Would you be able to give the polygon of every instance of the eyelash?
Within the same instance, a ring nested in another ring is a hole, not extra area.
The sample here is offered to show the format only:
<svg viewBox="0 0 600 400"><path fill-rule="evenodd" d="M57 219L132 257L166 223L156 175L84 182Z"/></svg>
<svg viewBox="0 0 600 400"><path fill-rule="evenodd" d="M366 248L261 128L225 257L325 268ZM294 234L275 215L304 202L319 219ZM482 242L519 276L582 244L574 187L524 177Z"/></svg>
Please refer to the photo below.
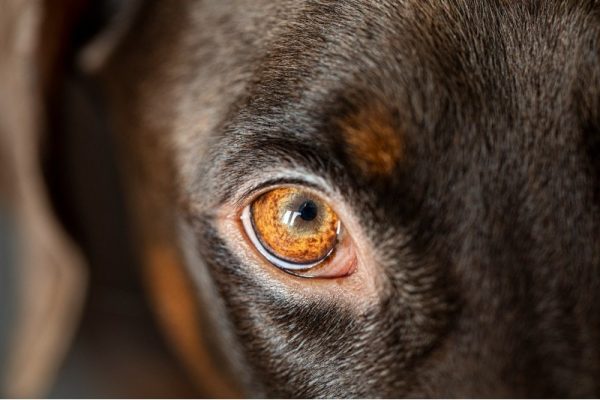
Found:
<svg viewBox="0 0 600 400"><path fill-rule="evenodd" d="M301 178L285 177L282 177L273 179L259 183L241 191L235 198L238 198L234 202L237 206L244 209L248 206L261 195L271 190L281 186L295 186L307 189L308 190L327 194L331 191L326 190L326 186L310 181L305 180Z"/></svg>

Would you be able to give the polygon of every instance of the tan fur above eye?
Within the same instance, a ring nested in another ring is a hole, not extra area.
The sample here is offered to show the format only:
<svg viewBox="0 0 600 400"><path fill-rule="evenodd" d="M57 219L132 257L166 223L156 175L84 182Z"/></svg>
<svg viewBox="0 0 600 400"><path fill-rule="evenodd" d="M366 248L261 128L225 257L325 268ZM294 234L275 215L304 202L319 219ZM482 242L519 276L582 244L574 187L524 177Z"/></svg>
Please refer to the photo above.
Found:
<svg viewBox="0 0 600 400"><path fill-rule="evenodd" d="M339 228L339 219L333 210L325 203L312 194L297 188L284 187L272 190L262 195L254 201L251 207L252 222L258 238L265 248L274 256L293 263L304 264L317 262L328 256L336 245Z"/></svg>
<svg viewBox="0 0 600 400"><path fill-rule="evenodd" d="M400 134L396 131L391 113L382 105L375 105L363 108L338 122L343 134L349 152L353 161L366 176L376 176L387 175L393 172L394 167L401 161L404 151L404 143Z"/></svg>

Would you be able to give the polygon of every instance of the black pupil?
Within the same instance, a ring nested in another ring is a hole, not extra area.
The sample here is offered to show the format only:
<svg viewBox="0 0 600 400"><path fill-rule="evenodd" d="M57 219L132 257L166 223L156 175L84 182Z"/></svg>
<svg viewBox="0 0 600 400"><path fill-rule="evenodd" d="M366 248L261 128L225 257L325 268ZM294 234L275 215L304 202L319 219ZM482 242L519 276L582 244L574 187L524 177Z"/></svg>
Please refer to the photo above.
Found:
<svg viewBox="0 0 600 400"><path fill-rule="evenodd" d="M305 201L299 208L300 217L304 220L307 221L311 221L316 218L318 212L318 208L316 204L312 201L308 200L310 201Z"/></svg>

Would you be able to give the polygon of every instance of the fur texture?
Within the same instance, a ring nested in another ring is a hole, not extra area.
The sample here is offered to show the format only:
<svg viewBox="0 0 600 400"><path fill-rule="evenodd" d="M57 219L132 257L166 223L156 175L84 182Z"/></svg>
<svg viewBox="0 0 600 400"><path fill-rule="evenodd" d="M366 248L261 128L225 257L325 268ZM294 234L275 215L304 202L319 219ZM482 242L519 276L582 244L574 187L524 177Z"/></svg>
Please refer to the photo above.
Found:
<svg viewBox="0 0 600 400"><path fill-rule="evenodd" d="M190 1L151 2L101 74L125 145L131 174L143 232L186 248L189 275L202 277L198 298L220 330L219 338L233 370L249 394L287 397L490 396L600 396L600 5L593 0L295 1L210 2ZM361 314L339 304L286 297L252 274L242 258L227 246L216 227L215 211L251 181L270 181L272 170L310 171L341 193L375 247L373 261L382 267L382 286L378 302ZM380 140L396 147L381 158L376 151Z"/></svg>

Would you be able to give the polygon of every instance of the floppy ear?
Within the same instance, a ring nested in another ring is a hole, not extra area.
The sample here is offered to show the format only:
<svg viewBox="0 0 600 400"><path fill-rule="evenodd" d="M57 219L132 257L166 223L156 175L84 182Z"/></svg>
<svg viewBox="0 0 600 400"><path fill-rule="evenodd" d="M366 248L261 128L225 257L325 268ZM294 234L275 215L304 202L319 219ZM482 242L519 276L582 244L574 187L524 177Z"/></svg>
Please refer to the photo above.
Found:
<svg viewBox="0 0 600 400"><path fill-rule="evenodd" d="M77 250L68 239L54 215L47 194L40 166L40 145L44 128L43 87L38 84L43 76L46 58L53 58L55 53L50 42L46 48L41 44L46 15L40 1L4 0L0 7L0 92L3 96L0 100L0 233L3 250L0 254L1 296L0 317L2 372L0 384L0 394L12 397L35 397L43 395L50 385L58 363L64 354L74 329L82 302L85 284L84 263Z"/></svg>
<svg viewBox="0 0 600 400"><path fill-rule="evenodd" d="M85 294L87 269L79 250L68 237L56 215L42 167L47 146L55 141L49 124L53 119L51 106L56 92L74 57L82 70L92 70L100 65L120 38L140 1L92 2L85 0L36 1L32 0L3 0L0 6L0 98L0 379L0 395L15 397L42 397L49 389L77 325ZM123 5L111 9L109 3Z"/></svg>
<svg viewBox="0 0 600 400"><path fill-rule="evenodd" d="M203 396L210 397L238 397L240 393L236 379L223 360L229 349L221 349L219 345L222 334L213 325L214 304L201 304L188 269L185 250L179 242L180 236L175 215L176 203L172 182L166 175L171 168L167 146L159 144L148 146L146 139L138 136L133 130L123 129L117 124L131 109L116 104L131 104L128 94L110 89L115 71L133 61L127 51L119 51L123 40L126 48L133 42L145 46L146 37L137 37L137 32L145 30L131 29L133 24L138 29L146 16L152 16L152 5L142 8L136 0L126 8L120 10L110 29L102 31L82 46L76 60L81 71L96 78L92 83L100 83L105 91L99 94L108 119L117 122L112 126L117 153L126 156L115 161L121 165L121 176L130 224L129 228L133 234L136 262L140 264L144 284L150 296L152 311L156 315L162 331L174 352Z"/></svg>
<svg viewBox="0 0 600 400"><path fill-rule="evenodd" d="M47 31L61 31L61 43L46 51L50 60L45 63L45 98L50 122L45 159L45 170L53 197L59 197L58 210L62 217L73 224L80 235L87 238L83 246L88 258L92 299L97 296L96 287L113 285L117 282L140 280L149 291L152 308L173 348L205 396L231 397L238 394L224 372L220 371L218 359L207 338L203 312L174 238L173 227L168 225L175 204L169 202L173 197L168 188L148 185L143 198L136 197L132 188L139 186L136 174L138 165L131 167L124 159L138 159L140 150L126 145L133 133L121 134L110 122L119 119L119 112L128 113L128 107L120 108L113 103L124 100L111 98L106 89L112 73L106 71L107 64L120 63L119 47L146 10L138 0L96 1L83 5L76 15L55 15L52 20L73 21L65 26L52 21L47 24ZM187 384L181 376L160 376L150 370L144 378L157 387L160 380ZM121 386L112 389L126 393L150 393L141 389ZM150 176L165 168L158 157L153 161ZM110 356L110 363L118 364L123 358ZM170 365L169 372L178 371L177 365ZM139 345L138 353L147 351ZM131 362L142 362L138 359L126 359ZM107 321L103 319L99 325L106 326ZM148 331L155 327L148 322ZM137 287L138 281L129 283ZM103 216L120 216L111 219Z"/></svg>

